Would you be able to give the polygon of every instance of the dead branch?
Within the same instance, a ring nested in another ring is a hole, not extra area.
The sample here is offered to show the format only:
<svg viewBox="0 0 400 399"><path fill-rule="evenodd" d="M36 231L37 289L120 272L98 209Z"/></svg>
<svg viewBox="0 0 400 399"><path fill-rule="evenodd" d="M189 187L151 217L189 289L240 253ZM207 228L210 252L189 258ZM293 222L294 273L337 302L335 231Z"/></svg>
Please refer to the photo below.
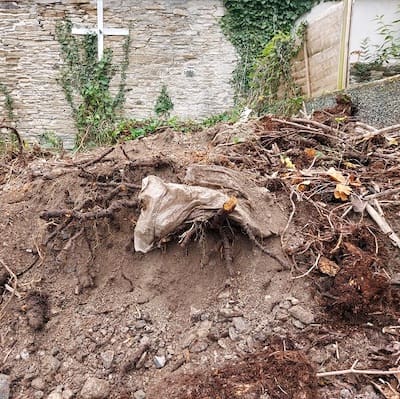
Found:
<svg viewBox="0 0 400 399"><path fill-rule="evenodd" d="M13 297L17 292L18 279L16 275L7 265L2 259L0 259L0 263L6 270L8 274L9 274L13 281L12 287L10 291L11 295L0 311L0 320L4 317L6 308L7 308Z"/></svg>
<svg viewBox="0 0 400 399"><path fill-rule="evenodd" d="M367 203L365 209L369 215L376 223L379 227L383 233L388 235L394 245L400 248L400 238L393 230L383 216L379 215L379 213L373 208L371 204Z"/></svg>
<svg viewBox="0 0 400 399"><path fill-rule="evenodd" d="M287 270L288 266L287 262L283 261L282 259L260 243L252 232L249 228L248 226L243 226L245 232L249 238L256 246L258 248L264 253L270 257L274 259L279 263Z"/></svg>
<svg viewBox="0 0 400 399"><path fill-rule="evenodd" d="M40 218L47 220L55 219L64 217L73 219L82 220L99 219L113 216L113 214L123 208L133 208L137 206L138 202L137 200L119 200L111 204L108 208L97 210L98 211L83 212L72 209L63 209L57 210L45 211L40 214Z"/></svg>
<svg viewBox="0 0 400 399"><path fill-rule="evenodd" d="M344 135L344 132L343 132L338 129L332 128L332 127L313 120L304 119L300 118L291 118L292 121L295 122L302 124L311 125L319 128L329 132L333 132L337 133L341 135ZM337 137L333 136L335 139L339 139Z"/></svg>
<svg viewBox="0 0 400 399"><path fill-rule="evenodd" d="M132 167L149 167L160 168L166 166L171 166L172 162L170 159L163 158L160 156L156 156L150 159L140 159L131 161L130 166Z"/></svg>
<svg viewBox="0 0 400 399"><path fill-rule="evenodd" d="M400 130L400 124L396 124L398 125L387 126L389 127L382 128L378 130L369 131L365 134L363 134L355 138L355 141L362 141L369 140L377 136L389 133L392 133L393 131Z"/></svg>
<svg viewBox="0 0 400 399"><path fill-rule="evenodd" d="M396 194L400 192L400 187L396 187L391 189L390 189L380 192L373 194L368 195L364 197L362 197L362 199L368 201L372 199L375 199L391 195Z"/></svg>
<svg viewBox="0 0 400 399"><path fill-rule="evenodd" d="M104 152L104 153L97 157L91 160L85 160L72 164L72 166L88 167L100 161L109 154L114 151L115 147L111 147Z"/></svg>
<svg viewBox="0 0 400 399"><path fill-rule="evenodd" d="M358 362L358 359L349 369L324 372L322 372L316 373L316 376L320 378L325 377L343 375L351 374L372 375L398 375L400 374L400 370L387 370L365 369L355 369L355 367Z"/></svg>

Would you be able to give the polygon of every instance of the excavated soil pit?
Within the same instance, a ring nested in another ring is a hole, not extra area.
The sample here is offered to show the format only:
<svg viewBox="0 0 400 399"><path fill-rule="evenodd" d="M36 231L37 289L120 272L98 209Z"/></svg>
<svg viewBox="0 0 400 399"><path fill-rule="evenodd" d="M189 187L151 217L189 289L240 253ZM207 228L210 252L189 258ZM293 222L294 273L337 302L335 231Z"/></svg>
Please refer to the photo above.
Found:
<svg viewBox="0 0 400 399"><path fill-rule="evenodd" d="M340 375L321 379L315 373L349 368L357 360L357 368L386 370L397 366L400 340L398 296L400 266L397 247L367 217L348 210L352 198L344 196L344 201L333 196L338 184L327 172L336 167L335 178L354 183L350 191L360 197L379 186L381 192L397 186L400 178L395 158L388 156L388 151L396 151L380 140L352 144L352 124L339 133L333 128L295 120L303 128L287 125L288 121L266 118L239 125L221 125L192 135L168 131L149 138L63 159L26 154L0 163L0 294L0 373L10 384L10 397L58 399L133 398L258 398L385 399L378 387L395 380L393 376ZM221 167L241 174L244 188L227 190L250 209L257 222L267 217L276 233L262 240L245 227L224 217L220 225L208 223L196 225L191 236L189 223L160 240L152 251L145 254L134 251L134 230L143 207L138 198L143 179L152 174L167 183L184 183L186 172L194 165ZM399 197L394 191L380 202L393 229L398 229ZM248 193L261 195L252 204L246 197ZM289 143L295 142L298 148L293 152ZM375 158L385 153L385 162ZM354 154L362 161L355 166ZM360 180L350 180L351 173Z"/></svg>

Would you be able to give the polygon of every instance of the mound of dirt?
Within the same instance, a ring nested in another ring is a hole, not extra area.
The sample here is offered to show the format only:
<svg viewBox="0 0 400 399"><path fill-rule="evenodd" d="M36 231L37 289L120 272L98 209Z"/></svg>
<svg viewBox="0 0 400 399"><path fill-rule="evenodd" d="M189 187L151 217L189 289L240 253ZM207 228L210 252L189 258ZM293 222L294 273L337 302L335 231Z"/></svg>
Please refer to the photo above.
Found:
<svg viewBox="0 0 400 399"><path fill-rule="evenodd" d="M0 291L1 297L0 320L0 389L9 389L12 398L120 398L322 398L383 398L383 386L396 380L389 375L368 377L346 373L322 378L318 373L349 368L357 360L357 368L386 370L397 366L399 347L399 262L396 231L400 231L400 181L395 127L378 130L350 119L348 103L339 119L332 115L326 120L264 118L234 125L221 125L193 134L166 131L157 135L76 156L16 153L0 162ZM134 251L138 220L148 220L139 231L146 236L147 254ZM150 206L141 195L151 175L160 183ZM171 206L168 188L185 195ZM163 229L165 219L172 223Z"/></svg>

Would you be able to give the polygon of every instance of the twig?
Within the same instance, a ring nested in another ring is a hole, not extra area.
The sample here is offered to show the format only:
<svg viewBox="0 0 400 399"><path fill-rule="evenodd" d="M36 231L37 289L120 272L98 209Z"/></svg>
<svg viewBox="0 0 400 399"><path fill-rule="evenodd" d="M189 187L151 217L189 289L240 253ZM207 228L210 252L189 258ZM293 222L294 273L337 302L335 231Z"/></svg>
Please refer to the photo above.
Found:
<svg viewBox="0 0 400 399"><path fill-rule="evenodd" d="M0 320L4 317L5 313L5 311L7 307L11 301L13 297L16 293L16 289L18 284L18 279L16 275L5 263L1 258L0 261L1 264L6 270L12 278L13 280L13 285L12 289L11 294L4 306L2 308L0 312Z"/></svg>
<svg viewBox="0 0 400 399"><path fill-rule="evenodd" d="M400 192L400 187L396 187L391 189L372 194L366 196L361 198L362 200L366 200L368 201L372 199L375 199L390 195L396 194Z"/></svg>
<svg viewBox="0 0 400 399"><path fill-rule="evenodd" d="M249 227L247 225L242 227L244 228L244 229L249 238L256 246L258 248L264 253L279 262L283 267L287 268L288 266L286 262L285 262L279 257L264 246L259 242L251 231Z"/></svg>
<svg viewBox="0 0 400 399"><path fill-rule="evenodd" d="M400 370L387 370L365 369L355 369L355 365L356 365L358 361L356 361L352 366L351 368L343 370L330 371L326 372L322 372L316 373L316 376L320 378L325 377L342 375L351 374L374 375L396 375L400 374Z"/></svg>
<svg viewBox="0 0 400 399"><path fill-rule="evenodd" d="M296 206L293 199L294 194L296 194L295 190L293 188L292 190L289 198L292 206L292 210L286 225L284 229L281 234L280 241L281 239L281 245L283 249L285 244L283 240L286 233L291 223L296 211Z"/></svg>
<svg viewBox="0 0 400 399"><path fill-rule="evenodd" d="M338 129L336 129L316 121L312 120L305 119L299 118L291 118L292 121L298 123L312 125L314 126L322 129L329 132L335 132L339 134L344 135L344 132L343 132ZM338 137L332 136L332 138L338 139Z"/></svg>
<svg viewBox="0 0 400 399"><path fill-rule="evenodd" d="M298 276L295 276L291 278L293 280L302 278L308 275L313 270L316 268L319 262L321 255L322 254L318 254L316 259L314 263L311 268L310 268L304 273Z"/></svg>
<svg viewBox="0 0 400 399"><path fill-rule="evenodd" d="M378 213L368 202L365 208L370 217L375 221L384 234L387 234L392 241L394 245L400 248L400 238L393 230L384 218L380 215Z"/></svg>
<svg viewBox="0 0 400 399"><path fill-rule="evenodd" d="M356 141L363 141L368 140L375 137L379 135L384 135L382 134L390 133L396 130L400 130L400 124L396 124L398 125L394 125L383 128L378 130L374 130L373 132L368 132L366 135L364 134L355 138Z"/></svg>
<svg viewBox="0 0 400 399"><path fill-rule="evenodd" d="M97 157L91 160L86 160L79 162L73 164L73 166L77 166L86 167L90 166L100 161L106 156L112 152L114 151L115 147L111 147L104 152L104 153Z"/></svg>
<svg viewBox="0 0 400 399"><path fill-rule="evenodd" d="M101 209L97 211L83 212L72 209L65 209L57 210L45 211L40 214L40 218L47 220L64 217L77 219L79 220L83 220L98 219L112 216L116 212L125 207L130 208L137 206L138 202L137 200L121 200L113 202L107 209Z"/></svg>

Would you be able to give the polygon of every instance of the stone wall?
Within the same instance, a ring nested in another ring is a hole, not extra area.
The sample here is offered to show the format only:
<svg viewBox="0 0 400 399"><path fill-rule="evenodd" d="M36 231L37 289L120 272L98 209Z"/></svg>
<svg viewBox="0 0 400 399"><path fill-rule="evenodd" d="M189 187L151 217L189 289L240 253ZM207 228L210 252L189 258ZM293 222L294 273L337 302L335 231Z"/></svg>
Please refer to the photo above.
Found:
<svg viewBox="0 0 400 399"><path fill-rule="evenodd" d="M221 32L219 21L224 11L221 0L104 0L104 26L115 28L130 28L132 42L130 54L130 63L127 75L127 100L124 113L129 117L142 118L154 115L153 107L164 83L174 104L173 114L183 118L200 119L209 115L221 112L233 105L233 90L230 84L231 74L235 66L237 57L234 48ZM94 27L96 23L96 0L0 0L0 83L5 84L13 96L18 129L25 137L34 138L46 131L53 131L71 146L75 131L70 109L57 82L60 63L59 45L54 36L56 22L68 16L74 24L83 27ZM113 48L116 62L122 57L123 37L105 37L105 47ZM0 94L0 120L5 112Z"/></svg>
<svg viewBox="0 0 400 399"><path fill-rule="evenodd" d="M321 13L312 16L309 21L306 15L304 18L308 23L307 30L307 41L306 39L309 66L309 77L311 89L311 98L336 89L337 87L339 64L340 42L341 30L343 14L343 2L339 3L334 3L327 8L323 8ZM307 93L307 79L304 52L302 49L294 65L294 77L296 82L302 89L304 93Z"/></svg>

